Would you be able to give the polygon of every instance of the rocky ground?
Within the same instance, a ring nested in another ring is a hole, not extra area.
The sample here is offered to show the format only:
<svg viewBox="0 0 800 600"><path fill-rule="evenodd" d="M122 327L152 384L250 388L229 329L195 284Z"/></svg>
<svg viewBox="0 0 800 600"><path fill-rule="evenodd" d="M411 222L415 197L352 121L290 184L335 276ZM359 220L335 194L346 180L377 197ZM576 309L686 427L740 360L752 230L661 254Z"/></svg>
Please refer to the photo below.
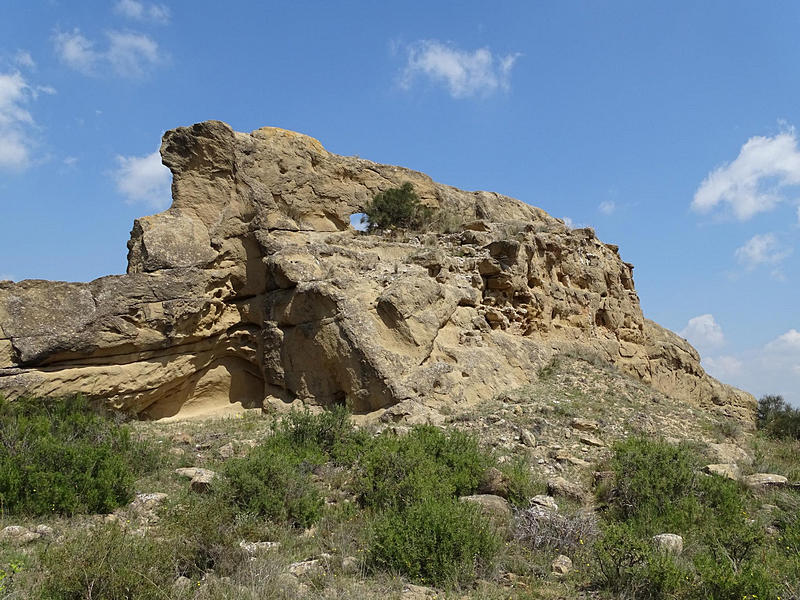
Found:
<svg viewBox="0 0 800 600"><path fill-rule="evenodd" d="M593 486L601 479L614 442L638 432L694 444L710 462L740 478L768 467L797 480L800 472L792 456L782 460L737 421L716 420L694 406L670 400L634 378L581 357L563 356L542 367L534 384L500 393L494 400L470 406L451 405L440 411L419 403L406 403L356 419L371 432L390 428L402 434L415 424L427 423L464 430L477 436L485 447L492 449L500 462L521 461L537 481L533 506L548 510L558 506L559 515L590 528L595 505ZM305 531L267 523L254 524L248 536L234 541L221 555L245 554L248 558L233 576L218 577L211 569L199 582L179 577L171 590L164 590L164 598L403 598L560 598L603 597L584 589L579 550L569 557L531 552L513 540L504 547L494 572L470 588L447 592L388 575L368 573L359 540L365 524L348 516L346 507L353 502L345 471L323 468L313 474L316 485L323 489L329 513L316 525ZM270 435L275 414L253 411L231 418L169 422L133 422L135 435L147 441L162 457L159 468L136 483L136 500L109 515L29 519L0 517L0 553L6 565L26 565L28 582L36 581L34 556L80 532L117 522L128 537L159 537L164 511L181 511L188 496L201 495L213 483L215 472L229 459L244 455ZM184 523L188 538L197 523ZM6 596L0 590L0 598L23 598L18 593ZM23 578L6 566L8 577ZM188 520L206 517L195 512ZM766 487L763 478L752 483Z"/></svg>

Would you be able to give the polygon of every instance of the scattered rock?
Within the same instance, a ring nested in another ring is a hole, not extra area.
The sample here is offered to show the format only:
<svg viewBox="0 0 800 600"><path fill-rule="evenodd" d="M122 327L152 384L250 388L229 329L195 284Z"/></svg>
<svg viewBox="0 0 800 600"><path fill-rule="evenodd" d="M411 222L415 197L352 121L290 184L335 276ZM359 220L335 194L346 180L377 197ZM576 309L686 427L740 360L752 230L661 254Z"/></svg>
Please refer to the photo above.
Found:
<svg viewBox="0 0 800 600"><path fill-rule="evenodd" d="M359 562L357 558L352 556L347 556L343 558L341 568L343 573L348 574L356 574L359 570Z"/></svg>
<svg viewBox="0 0 800 600"><path fill-rule="evenodd" d="M209 491L213 482L216 477L216 473L210 470L202 469L191 479L190 488L193 492L200 493L205 493Z"/></svg>
<svg viewBox="0 0 800 600"><path fill-rule="evenodd" d="M572 569L573 565L572 560L568 557L564 555L559 555L552 561L551 566L552 572L558 576L562 576L568 574Z"/></svg>
<svg viewBox="0 0 800 600"><path fill-rule="evenodd" d="M296 577L313 576L324 572L324 567L322 563L319 559L313 559L289 564L288 572Z"/></svg>
<svg viewBox="0 0 800 600"><path fill-rule="evenodd" d="M709 464L704 467L704 471L709 474L712 474L727 478L734 480L738 480L741 470L735 463L721 463L719 464Z"/></svg>
<svg viewBox="0 0 800 600"><path fill-rule="evenodd" d="M268 541L250 542L242 540L239 544L239 547L247 553L252 556L256 555L262 552L280 547L280 543Z"/></svg>
<svg viewBox="0 0 800 600"><path fill-rule="evenodd" d="M595 432L599 430L599 425L596 421L588 419L576 417L570 421L570 426L574 429L585 432Z"/></svg>
<svg viewBox="0 0 800 600"><path fill-rule="evenodd" d="M401 598L404 600L425 600L429 598L437 596L437 591L434 589L422 586L411 584L406 584L401 593Z"/></svg>
<svg viewBox="0 0 800 600"><path fill-rule="evenodd" d="M485 515L497 526L501 528L507 528L511 521L512 517L512 511L508 501L499 496L487 494L480 494L476 495L464 496L458 499L463 502L468 502L477 504Z"/></svg>
<svg viewBox="0 0 800 600"><path fill-rule="evenodd" d="M386 423L400 423L411 426L418 425L441 425L445 423L446 419L444 415L414 400L404 400L389 408L381 415L380 420Z"/></svg>
<svg viewBox="0 0 800 600"><path fill-rule="evenodd" d="M131 509L138 513L151 513L157 509L169 496L165 493L156 492L152 493L137 493L134 500L129 505Z"/></svg>
<svg viewBox="0 0 800 600"><path fill-rule="evenodd" d="M683 550L683 539L680 535L669 533L665 533L654 536L652 540L655 546L659 549L665 552L676 555L680 555Z"/></svg>
<svg viewBox="0 0 800 600"><path fill-rule="evenodd" d="M510 481L509 477L495 467L490 467L484 474L481 482L477 491L481 494L495 495L507 499L509 491Z"/></svg>
<svg viewBox="0 0 800 600"><path fill-rule="evenodd" d="M524 428L520 430L520 438L523 444L528 447L535 448L537 443L534 435L528 430Z"/></svg>
<svg viewBox="0 0 800 600"><path fill-rule="evenodd" d="M603 441L596 437L588 435L580 436L580 442L589 446L596 447L605 447L605 443Z"/></svg>
<svg viewBox="0 0 800 600"><path fill-rule="evenodd" d="M586 501L586 493L580 485L568 481L562 477L556 477L547 481L547 486L548 494L555 496L562 496L582 502Z"/></svg>
<svg viewBox="0 0 800 600"><path fill-rule="evenodd" d="M172 443L178 444L182 444L191 445L193 440L191 436L186 433L182 432L177 432L171 439Z"/></svg>
<svg viewBox="0 0 800 600"><path fill-rule="evenodd" d="M747 452L736 444L728 443L711 443L709 448L714 456L716 456L718 463L727 463L746 464L750 463L750 458Z"/></svg>
<svg viewBox="0 0 800 600"><path fill-rule="evenodd" d="M215 472L208 469L196 467L186 467L175 469L175 473L185 478L192 479L199 475L209 475L214 476Z"/></svg>
<svg viewBox="0 0 800 600"><path fill-rule="evenodd" d="M0 542L7 542L13 545L23 545L39 539L42 535L41 534L21 526L11 525L0 530Z"/></svg>
<svg viewBox="0 0 800 600"><path fill-rule="evenodd" d="M235 449L233 444L234 443L230 442L219 448L218 453L222 459L229 459L235 455Z"/></svg>
<svg viewBox="0 0 800 600"><path fill-rule="evenodd" d="M52 527L42 524L40 524L35 527L33 531L43 537L51 537L56 533Z"/></svg>
<svg viewBox="0 0 800 600"><path fill-rule="evenodd" d="M172 589L179 594L184 594L189 591L192 587L192 582L190 578L184 576L180 576L173 582Z"/></svg>
<svg viewBox="0 0 800 600"><path fill-rule="evenodd" d="M755 488L780 487L787 485L788 479L784 476L775 474L761 473L757 473L743 477L743 481L748 487Z"/></svg>
<svg viewBox="0 0 800 600"><path fill-rule="evenodd" d="M552 496L546 495L537 495L530 499L530 503L532 506L535 505L554 512L558 512L559 508L555 500Z"/></svg>

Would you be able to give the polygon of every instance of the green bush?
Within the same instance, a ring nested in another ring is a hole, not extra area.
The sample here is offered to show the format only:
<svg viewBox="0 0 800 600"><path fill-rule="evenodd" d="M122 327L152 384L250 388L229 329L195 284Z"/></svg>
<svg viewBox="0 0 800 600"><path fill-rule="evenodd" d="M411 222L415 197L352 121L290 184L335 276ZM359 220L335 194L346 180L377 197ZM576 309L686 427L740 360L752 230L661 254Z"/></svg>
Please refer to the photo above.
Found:
<svg viewBox="0 0 800 600"><path fill-rule="evenodd" d="M697 476L698 460L686 446L673 446L664 442L641 437L631 437L615 445L611 465L615 475L615 487L611 506L614 518L621 521L633 520L642 527L642 535L653 535L672 530L682 530L695 521L700 513L700 503L695 491Z"/></svg>
<svg viewBox="0 0 800 600"><path fill-rule="evenodd" d="M135 468L136 463L151 464L152 453L130 438L128 429L95 412L81 396L59 400L37 399L22 399L11 402L0 399L0 510L9 513L45 514L55 512L69 515L81 512L108 512L128 502L132 496Z"/></svg>
<svg viewBox="0 0 800 600"><path fill-rule="evenodd" d="M779 395L767 395L759 399L757 410L757 427L773 437L791 439L800 439L800 410L793 408Z"/></svg>
<svg viewBox="0 0 800 600"><path fill-rule="evenodd" d="M366 446L360 459L356 487L364 506L380 509L395 507L402 508L429 498L451 498L474 493L480 483L483 473L493 462L489 455L481 451L475 438L457 430L446 432L432 426L416 426L405 437L385 433L375 438Z"/></svg>
<svg viewBox="0 0 800 600"><path fill-rule="evenodd" d="M454 585L472 581L482 572L490 567L502 543L499 537L477 506L450 498L430 497L402 509L392 509L379 516L373 526L370 542L369 559L373 567L403 574L419 582L440 585Z"/></svg>
<svg viewBox="0 0 800 600"><path fill-rule="evenodd" d="M399 229L424 230L430 222L434 211L421 203L410 182L406 182L399 188L391 188L376 195L365 207L362 222L367 224L367 230L372 231L379 229Z"/></svg>
<svg viewBox="0 0 800 600"><path fill-rule="evenodd" d="M307 410L303 412L293 411L278 422L275 428L275 439L281 438L296 451L302 449L311 453L320 453L328 456L338 463L349 464L355 461L361 448L367 441L368 437L363 430L356 430L350 420L350 412L344 407L337 406L317 414L312 414Z"/></svg>
<svg viewBox="0 0 800 600"><path fill-rule="evenodd" d="M539 481L535 480L532 475L529 462L520 456L515 458L499 466L499 470L507 477L509 482L508 489L508 499L511 504L519 508L527 508L532 497L545 492L545 486Z"/></svg>
<svg viewBox="0 0 800 600"><path fill-rule="evenodd" d="M322 496L311 481L311 472L314 467L325 462L324 457L309 450L293 446L282 437L278 436L269 439L266 443L252 450L246 457L228 461L223 468L226 485L226 492L239 511L251 513L279 522L284 522L303 527L309 526L320 517L323 504Z"/></svg>

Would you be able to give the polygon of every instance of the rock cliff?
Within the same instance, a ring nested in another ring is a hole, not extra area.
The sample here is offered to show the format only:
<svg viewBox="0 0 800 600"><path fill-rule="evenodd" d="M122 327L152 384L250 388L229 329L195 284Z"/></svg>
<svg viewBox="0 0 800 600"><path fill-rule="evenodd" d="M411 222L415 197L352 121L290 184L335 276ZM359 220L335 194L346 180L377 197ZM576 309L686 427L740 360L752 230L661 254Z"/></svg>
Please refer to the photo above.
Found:
<svg viewBox="0 0 800 600"><path fill-rule="evenodd" d="M173 204L166 212L136 220L128 246L128 274L82 283L36 281L0 282L0 393L12 398L22 395L50 396L80 392L145 418L184 416L294 402L324 405L347 403L355 412L369 412L411 400L427 404L472 403L530 383L555 354L566 352L611 364L668 395L748 421L755 403L750 395L717 382L702 370L697 352L686 341L643 317L629 264L623 262L615 246L598 241L591 229L572 230L540 209L494 193L464 191L436 183L422 173L329 153L313 138L272 127L240 134L221 122L210 121L166 132L161 149L163 161L173 173ZM349 221L376 193L411 181L424 203L436 209L439 233L387 236L362 234L351 229Z"/></svg>

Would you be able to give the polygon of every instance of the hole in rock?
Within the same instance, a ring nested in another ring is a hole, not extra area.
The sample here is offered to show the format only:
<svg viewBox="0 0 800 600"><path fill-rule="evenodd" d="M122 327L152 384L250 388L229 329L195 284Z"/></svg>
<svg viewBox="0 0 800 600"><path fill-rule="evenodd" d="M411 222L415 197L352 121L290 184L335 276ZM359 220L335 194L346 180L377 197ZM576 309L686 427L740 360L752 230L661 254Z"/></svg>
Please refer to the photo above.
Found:
<svg viewBox="0 0 800 600"><path fill-rule="evenodd" d="M350 216L350 225L355 229L359 231L366 231L367 227L367 221L365 213L355 213Z"/></svg>

